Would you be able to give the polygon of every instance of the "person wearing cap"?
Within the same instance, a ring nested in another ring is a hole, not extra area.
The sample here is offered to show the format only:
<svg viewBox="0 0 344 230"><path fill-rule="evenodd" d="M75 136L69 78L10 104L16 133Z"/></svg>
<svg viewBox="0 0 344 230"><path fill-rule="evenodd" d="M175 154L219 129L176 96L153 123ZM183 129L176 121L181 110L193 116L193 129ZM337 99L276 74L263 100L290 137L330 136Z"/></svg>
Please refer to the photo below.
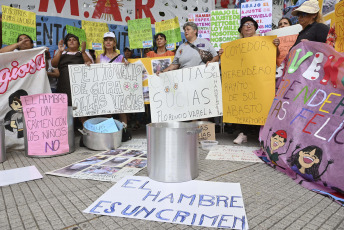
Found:
<svg viewBox="0 0 344 230"><path fill-rule="evenodd" d="M0 53L2 53L14 51L25 50L33 48L34 46L32 38L28 35L24 34L19 34L17 38L17 43L12 44L5 47L1 49L0 48Z"/></svg>
<svg viewBox="0 0 344 230"><path fill-rule="evenodd" d="M92 57L86 51L86 43L82 41L81 51L79 51L80 43L78 37L73 34L67 34L64 39L59 41L58 46L58 50L51 62L52 66L56 68L57 67L60 73L59 80L57 84L56 93L63 93L67 94L68 98L68 106L72 106L71 90L70 85L68 65L75 64L85 64L89 65L89 64L93 63Z"/></svg>
<svg viewBox="0 0 344 230"><path fill-rule="evenodd" d="M323 20L322 16L320 12L319 2L316 0L308 0L299 7L292 12L292 15L298 17L299 24L302 26L302 30L300 31L297 39L293 46L293 47L303 41L314 41L319 42L326 43L326 39L329 31L329 27L327 25L323 24Z"/></svg>
<svg viewBox="0 0 344 230"><path fill-rule="evenodd" d="M133 52L129 47L125 47L124 50L124 56L126 60L127 58L127 60L132 58L136 58L133 56Z"/></svg>
<svg viewBox="0 0 344 230"><path fill-rule="evenodd" d="M159 33L155 35L154 38L156 45L157 48L153 51L151 51L147 53L147 57L151 58L156 57L173 56L175 55L174 52L167 50L166 47L167 42L165 34L161 33Z"/></svg>
<svg viewBox="0 0 344 230"><path fill-rule="evenodd" d="M123 55L117 53L116 50L117 42L115 34L112 32L106 32L103 37L103 43L104 53L98 56L97 60L96 58L96 63L125 63L125 59Z"/></svg>
<svg viewBox="0 0 344 230"><path fill-rule="evenodd" d="M183 26L185 37L187 42L180 45L176 53L171 65L170 65L165 69L160 72L166 72L172 70L185 68L190 67L207 64L211 62L219 62L219 56L214 48L208 40L202 38L198 38L198 29L197 25L193 22L186 22ZM199 50L206 51L208 59L206 60L202 59ZM157 71L157 76L159 73Z"/></svg>

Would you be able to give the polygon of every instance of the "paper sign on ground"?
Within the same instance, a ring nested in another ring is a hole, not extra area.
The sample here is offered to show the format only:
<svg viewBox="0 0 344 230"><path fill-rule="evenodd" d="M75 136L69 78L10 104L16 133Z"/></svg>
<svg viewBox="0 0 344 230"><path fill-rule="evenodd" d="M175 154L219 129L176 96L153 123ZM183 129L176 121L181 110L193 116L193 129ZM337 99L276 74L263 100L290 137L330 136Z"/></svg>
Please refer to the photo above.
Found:
<svg viewBox="0 0 344 230"><path fill-rule="evenodd" d="M31 37L33 41L36 41L36 14L32 12L19 9L3 5L2 6L2 39L3 43L9 45L17 43L17 37L22 34L25 34Z"/></svg>
<svg viewBox="0 0 344 230"><path fill-rule="evenodd" d="M155 23L155 33L162 33L166 36L167 42L168 43L176 43L182 41L180 27L178 17L175 17L175 18Z"/></svg>
<svg viewBox="0 0 344 230"><path fill-rule="evenodd" d="M149 76L150 101L151 115L152 122L185 121L211 117L222 116L222 99L221 82L218 63L210 63L208 66L204 65L187 68L161 73L159 77L155 75Z"/></svg>
<svg viewBox="0 0 344 230"><path fill-rule="evenodd" d="M200 181L194 180L188 182L178 183L163 183L152 180L147 177L126 177L117 183L84 211L84 212L93 214L114 216L180 224L220 228L248 229L248 223L245 211L241 188L239 183L231 183Z"/></svg>
<svg viewBox="0 0 344 230"><path fill-rule="evenodd" d="M238 39L239 37L238 27L240 26L240 9L229 9L225 10L217 10L211 11L211 27L210 40L212 44L217 51L221 48L221 44L223 43L232 41Z"/></svg>
<svg viewBox="0 0 344 230"><path fill-rule="evenodd" d="M256 147L237 146L221 145L217 145L210 150L206 158L208 160L224 160L235 161L256 162L262 163L264 162L260 160L260 158L255 155L254 151L258 150L260 148Z"/></svg>
<svg viewBox="0 0 344 230"><path fill-rule="evenodd" d="M17 168L8 170L4 170L0 171L0 186L5 186L9 185L28 181L43 178L43 177L40 173L35 166L29 166L27 167Z"/></svg>
<svg viewBox="0 0 344 230"><path fill-rule="evenodd" d="M92 156L80 161L59 169L55 170L51 172L47 172L46 174L80 179L87 179L105 181L109 181L116 182L120 180L124 177L134 175L142 169L146 167L147 163L147 154L145 150L122 148L111 150Z"/></svg>
<svg viewBox="0 0 344 230"><path fill-rule="evenodd" d="M241 18L249 16L256 20L258 24L258 30L260 34L265 33L272 30L272 0L263 0L261 1L254 1L246 2L241 4Z"/></svg>
<svg viewBox="0 0 344 230"><path fill-rule="evenodd" d="M83 42L87 42L85 30L75 27L68 25L66 25L67 34L68 33L73 34L77 36L79 39L80 45Z"/></svg>
<svg viewBox="0 0 344 230"><path fill-rule="evenodd" d="M208 39L206 40L210 41L210 13L196 13L194 14L189 14L188 19L189 22L193 22L197 25L198 29L198 37L201 38Z"/></svg>
<svg viewBox="0 0 344 230"><path fill-rule="evenodd" d="M34 94L36 95L22 96L20 99L22 104L26 127L26 135L28 143L28 156L38 155L37 156L43 155L48 156L61 154L69 152L68 137L68 126L67 111L68 107L66 94Z"/></svg>
<svg viewBox="0 0 344 230"><path fill-rule="evenodd" d="M130 49L134 49L143 48L144 43L148 42L149 41L153 42L152 36L151 19L149 18L144 18L142 19L128 20L128 32ZM148 48L150 47L146 47L144 48Z"/></svg>
<svg viewBox="0 0 344 230"><path fill-rule="evenodd" d="M229 123L264 125L275 94L276 47L271 43L276 36L254 37L240 39L222 45L224 52L221 57L223 100L223 109L224 107L223 121Z"/></svg>
<svg viewBox="0 0 344 230"><path fill-rule="evenodd" d="M69 65L70 80L73 106L78 109L73 110L73 117L79 117L106 114L144 112L144 105L142 87L142 72L144 68L143 65L135 64L126 65L122 63L103 63L99 64L94 64L90 66L80 65Z"/></svg>
<svg viewBox="0 0 344 230"><path fill-rule="evenodd" d="M344 21L344 2L342 1L335 5L335 25L336 29L335 31L337 36L335 46L335 50L339 52L344 52L344 27L343 29Z"/></svg>

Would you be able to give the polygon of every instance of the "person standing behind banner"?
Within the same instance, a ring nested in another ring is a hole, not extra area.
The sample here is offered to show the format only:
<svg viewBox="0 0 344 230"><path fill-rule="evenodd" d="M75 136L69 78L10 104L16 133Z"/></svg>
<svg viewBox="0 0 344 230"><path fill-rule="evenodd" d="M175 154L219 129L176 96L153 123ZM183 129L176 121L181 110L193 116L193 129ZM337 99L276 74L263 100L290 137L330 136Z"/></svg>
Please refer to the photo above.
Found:
<svg viewBox="0 0 344 230"><path fill-rule="evenodd" d="M147 53L147 57L151 58L156 57L173 56L175 55L174 52L170 51L166 49L166 44L167 42L166 37L163 33L159 33L155 35L154 38L156 45L157 48L153 51L151 51Z"/></svg>
<svg viewBox="0 0 344 230"><path fill-rule="evenodd" d="M292 25L292 23L290 19L286 17L282 17L279 21L278 24L278 28L282 28L287 27Z"/></svg>
<svg viewBox="0 0 344 230"><path fill-rule="evenodd" d="M319 3L317 0L308 0L299 7L292 12L292 15L298 17L299 24L302 26L302 30L300 31L296 41L291 49L298 44L303 41L314 41L319 42L326 43L327 36L330 28L326 25L322 23L323 19L320 12Z"/></svg>
<svg viewBox="0 0 344 230"><path fill-rule="evenodd" d="M2 53L14 51L25 50L30 49L34 47L34 45L33 41L31 37L25 34L20 34L22 35L18 35L17 39L17 43L9 45L1 49L0 48L0 53Z"/></svg>
<svg viewBox="0 0 344 230"><path fill-rule="evenodd" d="M49 80L50 85L52 93L54 93L56 92L57 82L58 82L58 78L60 75L59 70L55 68L52 67L51 62L51 58L49 50L49 48L48 47L45 51L45 57L46 69Z"/></svg>
<svg viewBox="0 0 344 230"><path fill-rule="evenodd" d="M56 93L63 93L67 94L68 98L68 106L72 106L71 89L70 85L68 65L75 64L85 64L89 65L89 64L93 63L92 57L86 51L86 44L84 41L82 44L81 51L79 51L80 44L79 39L76 35L72 34L67 34L63 40L61 39L58 44L58 51L54 57L51 62L53 67L58 67L60 74L59 80L57 86ZM68 48L65 50L66 46Z"/></svg>
<svg viewBox="0 0 344 230"><path fill-rule="evenodd" d="M183 26L185 37L188 41L179 46L178 50L177 50L172 64L162 71L160 72L165 72L178 69L196 66L204 64L207 64L211 62L219 62L219 57L216 51L209 41L205 39L197 37L198 33L198 29L197 25L193 22L186 22ZM157 71L157 76L159 73Z"/></svg>

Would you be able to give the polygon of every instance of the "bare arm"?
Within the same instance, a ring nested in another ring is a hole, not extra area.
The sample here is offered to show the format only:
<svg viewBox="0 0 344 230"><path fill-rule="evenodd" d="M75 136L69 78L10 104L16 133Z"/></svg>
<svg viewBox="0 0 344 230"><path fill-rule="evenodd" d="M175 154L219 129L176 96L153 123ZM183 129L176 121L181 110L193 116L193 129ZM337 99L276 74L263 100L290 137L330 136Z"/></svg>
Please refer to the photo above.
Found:
<svg viewBox="0 0 344 230"><path fill-rule="evenodd" d="M100 54L96 59L95 63L100 63Z"/></svg>
<svg viewBox="0 0 344 230"><path fill-rule="evenodd" d="M56 78L60 76L60 73L58 69L53 69L52 71L54 72L49 72L47 73L48 77L55 77Z"/></svg>
<svg viewBox="0 0 344 230"><path fill-rule="evenodd" d="M23 39L23 40L14 44L10 45L7 46L1 49L0 48L0 53L10 52L18 48L19 48L20 45L30 39Z"/></svg>
<svg viewBox="0 0 344 230"><path fill-rule="evenodd" d="M179 64L170 64L167 68L162 71L163 72L165 72L178 69L180 66Z"/></svg>
<svg viewBox="0 0 344 230"><path fill-rule="evenodd" d="M65 45L63 44L63 40L60 40L58 44L58 51L55 55L51 61L52 66L56 68L58 67L59 62L62 55L62 53L65 49Z"/></svg>

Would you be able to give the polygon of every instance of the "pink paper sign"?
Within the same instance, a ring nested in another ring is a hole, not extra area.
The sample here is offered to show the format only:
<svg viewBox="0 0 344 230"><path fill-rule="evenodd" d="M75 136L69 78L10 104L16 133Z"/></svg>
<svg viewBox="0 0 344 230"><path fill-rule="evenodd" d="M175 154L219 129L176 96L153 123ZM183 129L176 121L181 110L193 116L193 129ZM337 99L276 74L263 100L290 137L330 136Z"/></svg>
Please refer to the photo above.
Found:
<svg viewBox="0 0 344 230"><path fill-rule="evenodd" d="M68 138L67 101L67 94L35 94L37 95L22 96L21 99L25 121L28 146L28 155L50 156L57 155L69 152Z"/></svg>

